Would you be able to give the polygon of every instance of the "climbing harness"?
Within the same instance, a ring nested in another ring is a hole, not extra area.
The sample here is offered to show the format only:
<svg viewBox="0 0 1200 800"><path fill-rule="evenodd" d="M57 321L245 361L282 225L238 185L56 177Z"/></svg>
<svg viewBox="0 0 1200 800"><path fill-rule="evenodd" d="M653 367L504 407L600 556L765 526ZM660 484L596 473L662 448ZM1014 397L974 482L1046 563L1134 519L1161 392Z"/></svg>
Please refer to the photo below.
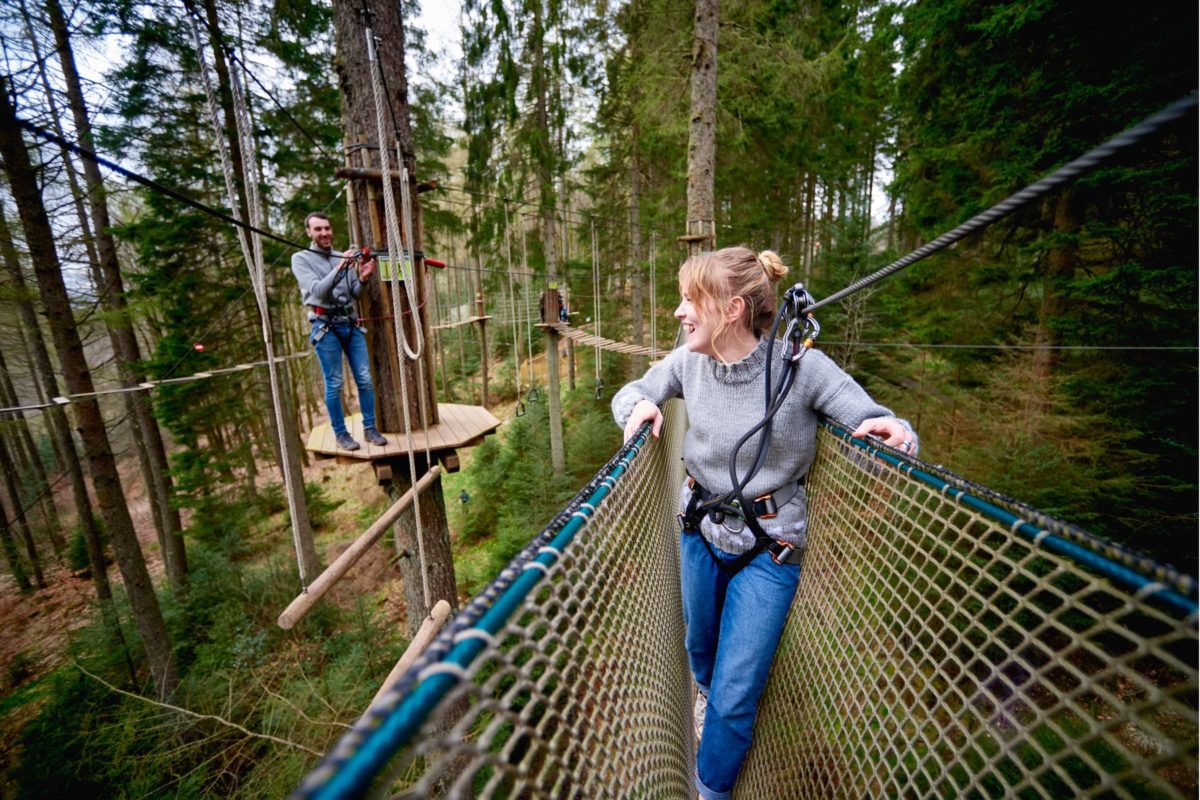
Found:
<svg viewBox="0 0 1200 800"><path fill-rule="evenodd" d="M729 466L731 490L720 494L710 491L690 477L688 483L692 495L684 511L678 515L681 532L686 535L699 533L702 519L706 516L716 524L725 524L732 532L748 528L754 536L755 545L728 563L719 559L706 538L705 545L722 571L733 576L765 549L776 564L799 564L804 552L788 542L775 539L766 533L758 520L776 517L779 508L792 500L804 484L804 476L782 487L747 500L743 492L765 463L770 442L773 417L782 406L793 385L803 357L813 345L821 329L814 316L803 311L814 299L800 282L786 292L769 333L765 372L764 417L740 438L730 453ZM761 431L756 453L751 469L740 479L737 474L737 456L744 446ZM777 385L773 388L771 377L776 337L783 330L783 369ZM737 526L732 520L740 521L742 525Z"/></svg>
<svg viewBox="0 0 1200 800"><path fill-rule="evenodd" d="M804 476L775 491L756 496L749 506L743 507L738 500L726 500L707 490L690 475L686 481L692 495L684 512L678 514L681 534L700 534L700 520L706 516L715 524L723 526L732 533L739 533L750 525L750 520L772 519L778 515L778 510L793 499L805 483ZM703 542L716 563L732 576L763 550L769 551L775 564L800 564L804 553L790 543L767 536L762 540L756 535L756 546L729 563L718 558L710 542L702 537Z"/></svg>

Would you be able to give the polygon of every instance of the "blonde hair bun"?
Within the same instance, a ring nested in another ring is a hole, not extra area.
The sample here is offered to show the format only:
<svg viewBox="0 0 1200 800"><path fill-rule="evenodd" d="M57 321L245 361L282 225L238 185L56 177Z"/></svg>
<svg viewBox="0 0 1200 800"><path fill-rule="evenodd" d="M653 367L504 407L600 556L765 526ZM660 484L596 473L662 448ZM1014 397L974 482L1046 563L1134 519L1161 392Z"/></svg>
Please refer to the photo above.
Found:
<svg viewBox="0 0 1200 800"><path fill-rule="evenodd" d="M766 273L769 280L773 283L779 282L788 273L788 268L776 252L769 250L764 250L758 254L757 258L762 265Z"/></svg>

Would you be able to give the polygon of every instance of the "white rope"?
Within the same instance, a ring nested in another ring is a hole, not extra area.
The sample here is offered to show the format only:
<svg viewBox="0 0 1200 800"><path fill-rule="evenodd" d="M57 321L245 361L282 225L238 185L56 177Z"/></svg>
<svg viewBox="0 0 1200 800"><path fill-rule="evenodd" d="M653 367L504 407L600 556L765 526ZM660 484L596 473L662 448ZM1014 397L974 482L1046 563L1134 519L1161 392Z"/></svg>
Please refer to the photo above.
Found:
<svg viewBox="0 0 1200 800"><path fill-rule="evenodd" d="M281 451L283 475L298 569L302 590L307 591L308 578L303 560L296 494L299 489L295 486L288 466L290 462L290 446L286 432L280 400L280 387L269 312L261 238L257 232L249 233L239 225L236 232L246 262L259 311L269 376L270 392ZM233 98L236 133L241 144L249 224L256 229L263 229L263 210L258 188L260 179L254 139L243 90L236 68L230 70L231 93ZM197 20L191 16L192 29L216 140L221 157L223 174L231 212L236 218L244 220L235 186L232 163L224 136L218 103L213 89Z"/></svg>
<svg viewBox="0 0 1200 800"><path fill-rule="evenodd" d="M424 449L426 458L425 471L430 470L433 465L428 433L429 423L427 404L425 365L426 359L422 356L416 359L418 376L417 389L418 401L422 430L426 432L424 439ZM423 524L420 517L419 492L414 492L414 514L416 518L416 534L423 593L426 609L432 608L432 598L429 582L424 540ZM404 214L406 242L412 243L412 211L408 172L406 167L402 170L401 185L401 204ZM405 406L406 422L406 434L409 440L409 458L410 474L415 476L416 472L411 437L411 433L407 432L407 402ZM419 332L422 327L420 310L415 302L411 304L414 326ZM413 281L418 280L414 261L410 256L409 263L414 267L410 276ZM393 315L394 324L398 323L397 315ZM404 394L407 399L407 389Z"/></svg>
<svg viewBox="0 0 1200 800"><path fill-rule="evenodd" d="M507 258L507 277L510 318L513 335L513 353L515 365L516 397L519 403L522 395L520 373L521 369L520 356L520 345L516 309L516 295L513 278L512 249L509 211L507 201L504 205L505 223L505 239Z"/></svg>
<svg viewBox="0 0 1200 800"><path fill-rule="evenodd" d="M650 323L650 334L652 358L658 359L657 336L657 327L656 323L658 311L657 307L656 266L656 233L651 230L650 269L650 286L649 297L651 310L648 316Z"/></svg>
<svg viewBox="0 0 1200 800"><path fill-rule="evenodd" d="M412 228L407 166L401 168L401 203L405 238L401 237L397 219L397 211L391 178L390 148L383 143L392 138L387 131L381 73L372 29L368 25L365 29L375 105L381 170L389 250L392 266L390 286L393 310L392 326L398 352L418 363L418 383L417 390L423 423L426 418L424 408L423 334L415 282L417 278L411 243ZM398 364L401 387L401 405L410 479L415 487L418 479L409 402L409 391L406 365L401 359ZM423 525L420 504L421 492L413 492L413 515L424 602L427 610L433 606L425 554ZM416 349L410 348L404 329L400 291L402 278L414 325ZM402 277L401 268L407 265L408 275Z"/></svg>
<svg viewBox="0 0 1200 800"><path fill-rule="evenodd" d="M381 172L384 177L382 181L389 252L392 268L391 294L393 307L393 328L396 338L397 350L413 361L419 358L423 345L421 325L414 325L416 344L415 349L410 347L401 319L400 284L403 280L410 308L414 315L418 314L416 294L413 285L415 277L415 266L411 257L411 242L402 237L397 221L399 217L391 178L391 151L384 143L393 138L387 130L385 102L381 79L381 66L378 61L374 34L370 27L365 28L375 107ZM409 272L407 277L401 275L405 266ZM406 234L411 233L406 222Z"/></svg>
<svg viewBox="0 0 1200 800"><path fill-rule="evenodd" d="M598 254L596 239L595 221L592 217L591 224L591 247L592 267L593 301L594 331L597 338L602 337L600 310L600 288ZM594 348L594 363L596 387L598 391L601 384L602 356L602 350L598 342Z"/></svg>
<svg viewBox="0 0 1200 800"><path fill-rule="evenodd" d="M533 309L531 303L531 296L530 285L532 280L529 272L526 221L526 215L522 213L522 256L523 278L525 301L525 309L527 333L526 341L527 347L527 363L529 370L529 384L532 388L536 384L533 365L532 332L532 325Z"/></svg>

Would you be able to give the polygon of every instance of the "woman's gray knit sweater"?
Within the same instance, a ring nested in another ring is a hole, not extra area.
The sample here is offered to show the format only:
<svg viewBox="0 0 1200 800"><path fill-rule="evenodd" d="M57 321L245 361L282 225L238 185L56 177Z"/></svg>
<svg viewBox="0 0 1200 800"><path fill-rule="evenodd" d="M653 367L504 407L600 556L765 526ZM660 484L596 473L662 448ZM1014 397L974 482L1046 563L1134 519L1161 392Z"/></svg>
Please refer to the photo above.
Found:
<svg viewBox="0 0 1200 800"><path fill-rule="evenodd" d="M681 397L685 401L690 426L684 440L683 457L688 473L708 491L722 493L731 488L728 467L729 456L738 439L763 417L767 339L761 338L757 348L739 362L728 365L680 346L638 380L623 387L613 398L612 407L616 422L623 427L637 402L646 399L661 407L668 398ZM774 491L798 480L808 472L814 457L818 417L829 417L852 429L868 418L895 416L890 410L878 404L846 373L820 351L810 350L801 360L794 385L774 419L771 441L764 465L743 492L748 499ZM780 509L777 517L760 522L771 537L804 547L806 540L807 496L802 486L793 499ZM753 535L737 518L718 525L706 517L700 526L707 540L728 553L743 553L754 545ZM753 437L738 453L737 474L743 477L751 467L759 438ZM771 379L776 384L782 370L781 345L777 344ZM685 482L679 503L682 510L691 494Z"/></svg>

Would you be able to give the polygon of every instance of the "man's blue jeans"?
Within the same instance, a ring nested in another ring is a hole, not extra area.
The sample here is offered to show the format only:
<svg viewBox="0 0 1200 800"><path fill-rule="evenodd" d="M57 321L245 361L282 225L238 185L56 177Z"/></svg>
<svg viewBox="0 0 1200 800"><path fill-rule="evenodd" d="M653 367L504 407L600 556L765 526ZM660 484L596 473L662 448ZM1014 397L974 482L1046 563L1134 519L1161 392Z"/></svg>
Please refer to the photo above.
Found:
<svg viewBox="0 0 1200 800"><path fill-rule="evenodd" d="M325 387L325 401L335 435L347 433L341 399L341 391L343 384L342 353L346 355L356 384L365 428L375 428L375 397L370 370L368 351L363 331L350 321L340 321L329 323L329 328L318 341L317 337L326 323L313 319L310 337L319 360L323 374Z"/></svg>
<svg viewBox="0 0 1200 800"><path fill-rule="evenodd" d="M697 789L705 800L724 800L733 788L751 742L757 708L799 580L800 565L776 565L764 551L731 578L720 570L699 532L681 534L681 572L687 648L691 670L701 692L707 695L708 703L697 759ZM737 556L712 548L724 562Z"/></svg>

